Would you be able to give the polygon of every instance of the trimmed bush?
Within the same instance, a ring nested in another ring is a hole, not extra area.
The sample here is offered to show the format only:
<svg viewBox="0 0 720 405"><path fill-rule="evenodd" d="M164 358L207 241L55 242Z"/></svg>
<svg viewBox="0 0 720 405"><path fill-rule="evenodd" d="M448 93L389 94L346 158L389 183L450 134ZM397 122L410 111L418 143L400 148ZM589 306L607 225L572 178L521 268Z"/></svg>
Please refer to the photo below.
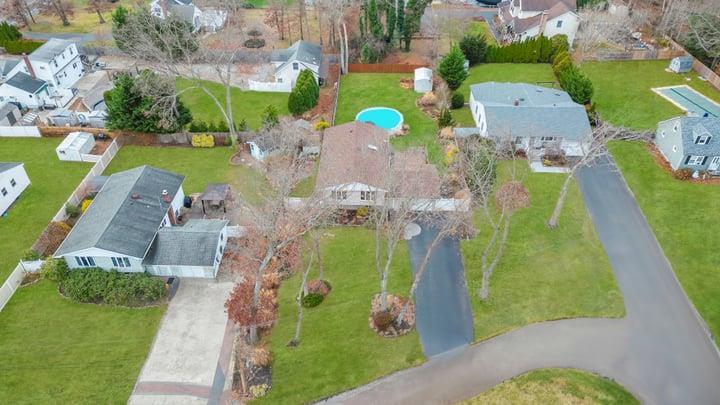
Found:
<svg viewBox="0 0 720 405"><path fill-rule="evenodd" d="M301 302L302 306L308 308L312 308L318 306L324 299L324 295L316 293L308 293L302 297Z"/></svg>
<svg viewBox="0 0 720 405"><path fill-rule="evenodd" d="M77 302L90 303L104 303L112 305L131 306L138 306L159 300L165 293L165 285L161 280L153 278L144 273L136 274L127 274L114 271L105 271L98 268L77 269L69 273L62 283L62 287L65 295Z"/></svg>
<svg viewBox="0 0 720 405"><path fill-rule="evenodd" d="M22 260L25 261L35 261L41 259L42 257L40 253L33 249L28 249L23 253Z"/></svg>
<svg viewBox="0 0 720 405"><path fill-rule="evenodd" d="M459 46L471 66L483 62L486 55L488 46L485 37L482 35L466 35L460 40Z"/></svg>
<svg viewBox="0 0 720 405"><path fill-rule="evenodd" d="M451 108L454 109L459 109L463 107L465 102L465 100L463 94L457 92L453 94L451 98Z"/></svg>
<svg viewBox="0 0 720 405"><path fill-rule="evenodd" d="M198 148L211 148L215 146L214 139L213 135L207 134L193 134L191 141L192 146Z"/></svg>
<svg viewBox="0 0 720 405"><path fill-rule="evenodd" d="M314 127L316 131L321 131L325 129L330 127L330 123L323 119L322 119L316 123Z"/></svg>
<svg viewBox="0 0 720 405"><path fill-rule="evenodd" d="M40 273L43 278L48 280L57 282L61 282L66 279L69 273L69 269L64 259L49 259L43 263L40 269Z"/></svg>
<svg viewBox="0 0 720 405"><path fill-rule="evenodd" d="M441 128L450 127L454 126L455 123L453 118L452 115L449 110L445 108L441 112L439 117L438 118L438 127Z"/></svg>
<svg viewBox="0 0 720 405"><path fill-rule="evenodd" d="M561 86L570 96L574 102L581 104L586 104L590 103L594 90L592 82L574 66L573 66L566 69L560 73L558 78Z"/></svg>
<svg viewBox="0 0 720 405"><path fill-rule="evenodd" d="M459 88L467 77L468 73L465 69L464 65L465 63L465 56L456 44L451 50L441 61L438 67L438 73L445 81L451 90L455 90Z"/></svg>
<svg viewBox="0 0 720 405"><path fill-rule="evenodd" d="M486 58L486 62L491 63L549 63L553 60L554 54L554 46L551 40L543 36L539 37L531 38L521 42L517 42L504 46L489 46Z"/></svg>

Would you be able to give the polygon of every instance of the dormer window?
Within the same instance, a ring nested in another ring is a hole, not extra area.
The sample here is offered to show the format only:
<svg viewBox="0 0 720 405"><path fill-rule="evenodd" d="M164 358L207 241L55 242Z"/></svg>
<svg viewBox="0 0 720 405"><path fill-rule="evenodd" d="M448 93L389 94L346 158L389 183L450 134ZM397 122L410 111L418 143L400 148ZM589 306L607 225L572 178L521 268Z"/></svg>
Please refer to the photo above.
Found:
<svg viewBox="0 0 720 405"><path fill-rule="evenodd" d="M694 143L700 145L704 145L708 144L711 138L711 136L709 135L700 135L702 136L697 136Z"/></svg>
<svg viewBox="0 0 720 405"><path fill-rule="evenodd" d="M297 63L293 63L292 66L293 66L293 70L298 70L299 68L299 64Z"/></svg>

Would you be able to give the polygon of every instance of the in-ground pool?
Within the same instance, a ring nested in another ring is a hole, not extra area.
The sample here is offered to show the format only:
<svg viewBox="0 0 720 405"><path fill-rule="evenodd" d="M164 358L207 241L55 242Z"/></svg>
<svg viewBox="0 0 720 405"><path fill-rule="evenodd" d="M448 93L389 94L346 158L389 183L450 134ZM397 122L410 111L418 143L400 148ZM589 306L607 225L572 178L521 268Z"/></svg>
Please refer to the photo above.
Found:
<svg viewBox="0 0 720 405"><path fill-rule="evenodd" d="M384 129L391 133L396 133L401 131L404 119L402 114L398 111L394 109L386 107L374 107L372 108L364 109L357 114L356 121L367 122L372 123L379 127Z"/></svg>

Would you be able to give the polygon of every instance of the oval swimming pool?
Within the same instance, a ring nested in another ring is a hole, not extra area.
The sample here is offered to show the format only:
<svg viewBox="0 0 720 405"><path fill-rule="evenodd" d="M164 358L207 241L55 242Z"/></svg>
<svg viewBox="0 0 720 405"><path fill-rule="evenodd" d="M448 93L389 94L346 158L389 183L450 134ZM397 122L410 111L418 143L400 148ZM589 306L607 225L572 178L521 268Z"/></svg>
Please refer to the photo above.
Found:
<svg viewBox="0 0 720 405"><path fill-rule="evenodd" d="M374 107L360 111L356 116L356 121L367 122L372 123L379 127L384 129L391 133L398 133L402 128L404 118L400 112L392 108L384 107Z"/></svg>

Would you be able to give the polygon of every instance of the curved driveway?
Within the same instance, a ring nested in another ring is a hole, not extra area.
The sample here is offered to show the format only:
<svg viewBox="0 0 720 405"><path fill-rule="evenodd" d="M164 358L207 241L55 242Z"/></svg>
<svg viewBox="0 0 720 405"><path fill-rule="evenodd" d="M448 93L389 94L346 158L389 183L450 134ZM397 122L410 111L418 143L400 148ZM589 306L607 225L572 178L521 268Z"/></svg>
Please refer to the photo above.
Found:
<svg viewBox="0 0 720 405"><path fill-rule="evenodd" d="M609 160L603 160L593 167L583 168L577 176L581 190L600 239L608 255L625 301L627 316L621 319L577 319L548 322L527 326L481 343L433 358L423 365L396 373L359 388L329 399L333 403L446 403L469 398L511 377L533 369L548 367L572 367L588 370L613 378L626 387L643 402L653 404L720 404L720 357L706 330L678 283L670 266L635 201L614 164Z"/></svg>

